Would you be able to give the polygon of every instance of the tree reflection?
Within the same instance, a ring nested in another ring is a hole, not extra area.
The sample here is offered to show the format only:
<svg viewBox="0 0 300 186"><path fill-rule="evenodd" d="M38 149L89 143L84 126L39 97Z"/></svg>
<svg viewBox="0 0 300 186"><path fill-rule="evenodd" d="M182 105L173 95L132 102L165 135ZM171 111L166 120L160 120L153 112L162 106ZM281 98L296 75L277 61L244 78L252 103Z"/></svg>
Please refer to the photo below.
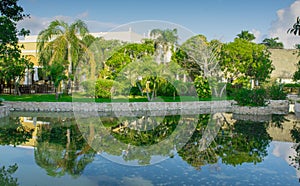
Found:
<svg viewBox="0 0 300 186"><path fill-rule="evenodd" d="M221 143L222 148L220 148L218 153L222 159L222 163L233 165L235 166L246 162L251 163L251 162L255 164L262 161L265 156L267 156L267 148L272 139L267 132L267 128L268 124L267 122L261 122L245 121L237 120L233 125L234 129L229 132L233 135L224 136L220 135L217 137L222 138Z"/></svg>
<svg viewBox="0 0 300 186"><path fill-rule="evenodd" d="M19 185L18 183L18 179L13 177L12 174L13 174L17 171L18 167L17 164L13 164L15 165L11 165L7 168L4 166L3 165L1 169L0 167L0 185L3 186L15 186Z"/></svg>
<svg viewBox="0 0 300 186"><path fill-rule="evenodd" d="M113 119L101 118L101 122L98 118L77 118L78 123L83 123L80 127L82 133L89 142L90 145L98 152L103 152L111 156L118 156L125 160L121 163L137 162L138 165L147 165L151 163L152 157L156 156L162 158L170 157L174 156L175 147L181 148L181 142L185 140L186 143L190 135L186 135L186 133L191 133L195 127L195 120L194 116L175 116L155 117L142 116L140 117L121 117ZM113 122L110 124L106 122ZM95 136L91 136L92 133Z"/></svg>
<svg viewBox="0 0 300 186"><path fill-rule="evenodd" d="M66 174L66 173L76 177L80 175L88 164L92 162L96 152L86 143L73 119L63 118L59 118L50 120L51 125L41 125L38 131L37 136L37 145L34 152L35 156L35 160L38 165L46 170L49 175L54 176L62 176Z"/></svg>
<svg viewBox="0 0 300 186"><path fill-rule="evenodd" d="M292 161L291 165L295 167L296 169L300 170L300 127L297 127L296 123L293 127L293 128L290 132L293 139L296 143L297 144L294 144L293 148L295 149L296 153L294 157L290 157L291 161Z"/></svg>
<svg viewBox="0 0 300 186"><path fill-rule="evenodd" d="M24 143L30 141L28 140L32 138L32 134L34 130L24 125L22 125L19 118L9 118L6 123L2 122L4 123L1 122L0 129L0 144L3 145L11 145L15 146L20 145Z"/></svg>
<svg viewBox="0 0 300 186"><path fill-rule="evenodd" d="M267 128L268 124L265 122L241 121L237 121L233 124L228 123L225 117L223 118L222 123L222 129L218 133L210 145L206 149L201 149L201 145L200 141L203 140L204 133L203 132L208 123L210 115L201 115L197 127L192 137L188 142L178 153L185 161L197 169L199 169L204 165L217 163L218 159L222 159L223 163L235 166L246 162L251 163L257 163L262 161L265 156L267 156L267 148L270 142L271 142L271 138L267 132Z"/></svg>

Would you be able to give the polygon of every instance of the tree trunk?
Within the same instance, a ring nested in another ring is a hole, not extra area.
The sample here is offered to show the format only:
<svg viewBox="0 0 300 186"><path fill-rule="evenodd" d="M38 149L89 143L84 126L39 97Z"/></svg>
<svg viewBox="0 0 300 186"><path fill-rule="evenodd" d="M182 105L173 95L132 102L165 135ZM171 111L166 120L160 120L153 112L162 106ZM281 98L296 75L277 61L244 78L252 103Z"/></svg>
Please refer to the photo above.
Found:
<svg viewBox="0 0 300 186"><path fill-rule="evenodd" d="M70 75L72 75L72 61L71 50L71 46L69 42L68 45L68 60L69 64L68 71L68 80L67 93L69 93L69 89L71 89L72 85L71 79Z"/></svg>

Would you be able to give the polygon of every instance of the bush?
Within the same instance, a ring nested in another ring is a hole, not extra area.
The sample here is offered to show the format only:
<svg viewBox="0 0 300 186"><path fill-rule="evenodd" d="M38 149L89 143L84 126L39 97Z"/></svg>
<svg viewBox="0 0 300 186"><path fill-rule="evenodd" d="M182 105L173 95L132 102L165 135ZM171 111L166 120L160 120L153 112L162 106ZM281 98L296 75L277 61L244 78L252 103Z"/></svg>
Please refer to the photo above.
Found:
<svg viewBox="0 0 300 186"><path fill-rule="evenodd" d="M132 86L134 87L131 87L130 91L130 95L135 96L141 96L142 94L140 90L137 86Z"/></svg>
<svg viewBox="0 0 300 186"><path fill-rule="evenodd" d="M251 89L242 88L236 92L234 96L234 100L238 102L236 103L241 106L265 106L265 100L267 96L266 90L261 88L257 89L249 90Z"/></svg>
<svg viewBox="0 0 300 186"><path fill-rule="evenodd" d="M111 90L114 84L114 81L113 80L103 79L99 79L96 81L95 92L95 96L98 98L110 98L112 94L112 91L114 90Z"/></svg>
<svg viewBox="0 0 300 186"><path fill-rule="evenodd" d="M83 82L82 81L81 85L85 91L85 92L87 96L91 96L94 97L95 95L95 82L90 80L88 80Z"/></svg>
<svg viewBox="0 0 300 186"><path fill-rule="evenodd" d="M267 92L268 97L266 98L273 100L285 100L287 95L288 94L283 91L283 87L282 85L274 84L272 86L268 87Z"/></svg>
<svg viewBox="0 0 300 186"><path fill-rule="evenodd" d="M300 87L300 84L298 83L289 83L282 85L285 87L292 88L296 87Z"/></svg>
<svg viewBox="0 0 300 186"><path fill-rule="evenodd" d="M211 98L212 93L211 92L210 86L209 85L208 80L201 76L199 76L195 78L194 83L198 96L198 97L203 98Z"/></svg>

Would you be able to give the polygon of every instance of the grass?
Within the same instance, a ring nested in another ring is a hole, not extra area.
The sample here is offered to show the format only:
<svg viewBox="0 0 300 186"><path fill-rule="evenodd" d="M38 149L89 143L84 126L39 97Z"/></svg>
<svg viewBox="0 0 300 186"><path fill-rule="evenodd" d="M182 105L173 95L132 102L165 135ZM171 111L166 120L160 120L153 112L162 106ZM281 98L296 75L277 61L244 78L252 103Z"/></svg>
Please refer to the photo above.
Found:
<svg viewBox="0 0 300 186"><path fill-rule="evenodd" d="M15 101L36 102L87 102L97 102L101 103L116 102L148 102L147 98L139 96L140 97L128 97L130 98L123 97L119 97L112 100L113 99L107 98L91 98L80 96L75 97L75 94L73 98L69 95L61 95L59 99L57 100L56 101L55 94L31 94L25 95L25 94L20 96L14 95L0 95L0 98L2 98L6 101ZM232 98L199 98L191 96L186 96L176 97L174 101L173 97L168 97L160 96L151 102L179 102L198 101L202 101L223 100L229 100Z"/></svg>

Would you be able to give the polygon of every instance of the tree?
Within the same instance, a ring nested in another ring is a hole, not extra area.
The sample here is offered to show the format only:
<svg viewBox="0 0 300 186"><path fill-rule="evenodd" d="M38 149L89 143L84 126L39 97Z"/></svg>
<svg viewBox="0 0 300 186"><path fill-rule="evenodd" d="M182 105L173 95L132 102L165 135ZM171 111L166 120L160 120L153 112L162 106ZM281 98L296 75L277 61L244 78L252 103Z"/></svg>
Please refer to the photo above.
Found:
<svg viewBox="0 0 300 186"><path fill-rule="evenodd" d="M219 67L219 61L218 57L220 52L219 51L222 45L219 41L215 40L208 42L205 36L201 35L197 35L190 38L182 44L181 49L186 52L187 56L187 61L184 63L196 64L196 68L198 65L198 72L192 75L193 79L197 79L196 83L199 85L205 82L210 86L213 91L213 94L217 96L222 96L224 90L226 86L223 83L223 87L219 90L218 82L222 82L222 73ZM198 75L204 76L202 78L194 78ZM198 94L200 93L198 90ZM205 81L198 81L203 80Z"/></svg>
<svg viewBox="0 0 300 186"><path fill-rule="evenodd" d="M17 22L25 18L30 16L23 13L23 8L17 4L17 0L6 0L0 2L0 79L4 79L8 83L13 82L15 86L14 93L20 95L19 86L18 86L21 79L24 75L26 69L32 68L32 63L23 56L21 54L21 49L23 46L18 45L18 36L25 36L29 34L29 31L22 28L21 30L17 30L16 26Z"/></svg>
<svg viewBox="0 0 300 186"><path fill-rule="evenodd" d="M164 63L169 62L170 59L167 58L171 56L173 48L174 45L177 44L178 37L177 34L177 29L172 29L174 30L168 29L164 30L158 29L154 29L150 31L150 36L154 39L156 52L157 54L156 59L158 63L162 62ZM169 56L168 57L168 52L171 55Z"/></svg>
<svg viewBox="0 0 300 186"><path fill-rule="evenodd" d="M50 77L54 84L56 96L56 100L58 100L59 96L58 93L58 89L61 82L62 81L67 79L67 77L64 72L65 72L66 67L65 67L64 63L54 61L49 68L50 73Z"/></svg>
<svg viewBox="0 0 300 186"><path fill-rule="evenodd" d="M283 49L284 47L282 42L276 42L280 39L277 37L275 38L266 38L264 39L262 44L263 44L269 48L272 49Z"/></svg>
<svg viewBox="0 0 300 186"><path fill-rule="evenodd" d="M293 24L293 27L288 29L287 33L293 33L295 35L299 35L300 37L300 17L297 17L296 21L297 22Z"/></svg>
<svg viewBox="0 0 300 186"><path fill-rule="evenodd" d="M262 82L266 81L269 77L274 68L270 59L270 53L267 49L266 46L253 43L244 39L236 38L234 41L223 45L221 49L220 60L220 64L221 68L225 74L225 79L231 79L233 83L237 83L246 85L250 85L250 79L253 82Z"/></svg>
<svg viewBox="0 0 300 186"><path fill-rule="evenodd" d="M51 22L49 26L44 30L43 30L38 34L37 43L37 48L39 56L39 63L44 66L48 66L54 61L59 61L68 60L68 69L67 74L68 72L69 85L71 80L73 80L73 71L76 67L78 63L80 56L82 56L84 52L89 53L88 47L85 44L81 39L88 35L88 30L86 25L83 21L79 20L76 21L70 25L63 21L57 20ZM89 54L92 59L90 59L91 65L94 65L93 60L93 55ZM96 69L92 68L92 71ZM90 73L94 75L96 73Z"/></svg>
<svg viewBox="0 0 300 186"><path fill-rule="evenodd" d="M240 34L237 34L238 38L247 40L248 41L252 41L257 37L253 36L255 35L253 34L248 31L242 30Z"/></svg>

